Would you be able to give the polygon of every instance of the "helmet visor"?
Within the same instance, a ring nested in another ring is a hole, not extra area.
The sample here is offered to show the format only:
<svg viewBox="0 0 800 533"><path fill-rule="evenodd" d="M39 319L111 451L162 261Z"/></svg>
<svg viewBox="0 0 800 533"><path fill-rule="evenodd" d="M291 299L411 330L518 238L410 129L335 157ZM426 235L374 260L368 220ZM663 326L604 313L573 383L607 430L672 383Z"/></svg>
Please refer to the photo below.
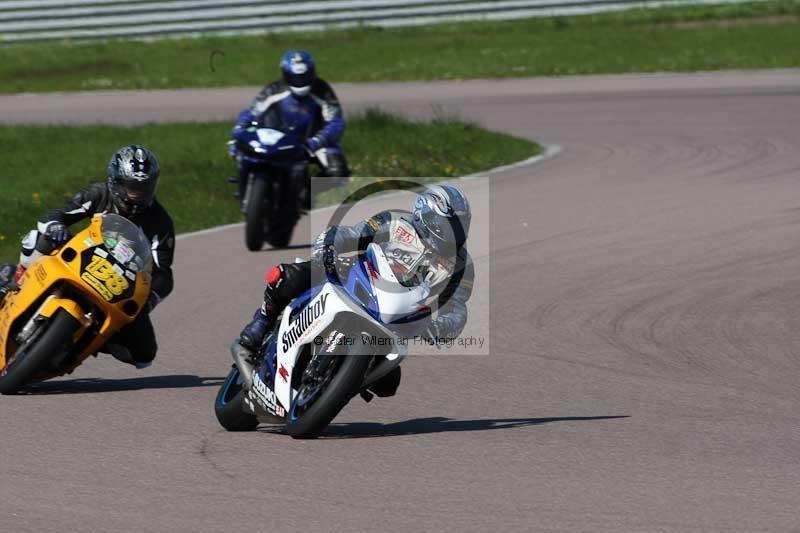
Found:
<svg viewBox="0 0 800 533"><path fill-rule="evenodd" d="M284 75L286 83L291 87L298 88L302 88L310 86L314 80L314 73L310 69L302 73L285 72Z"/></svg>
<svg viewBox="0 0 800 533"><path fill-rule="evenodd" d="M455 216L447 217L441 215L437 213L430 207L426 205L419 212L421 225L429 232L431 238L428 239L434 247L438 249L445 248L449 245L462 246L466 239L466 232L459 217Z"/></svg>
<svg viewBox="0 0 800 533"><path fill-rule="evenodd" d="M112 184L112 192L122 204L120 207L128 214L137 214L147 209L152 205L155 195L157 184L156 180L149 179L147 180L115 180Z"/></svg>

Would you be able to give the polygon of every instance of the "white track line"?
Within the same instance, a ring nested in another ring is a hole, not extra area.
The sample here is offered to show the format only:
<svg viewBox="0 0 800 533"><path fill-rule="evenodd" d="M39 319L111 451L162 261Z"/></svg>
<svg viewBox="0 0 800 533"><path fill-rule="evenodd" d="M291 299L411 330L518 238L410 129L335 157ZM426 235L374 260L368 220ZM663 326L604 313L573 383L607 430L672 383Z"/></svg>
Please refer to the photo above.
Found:
<svg viewBox="0 0 800 533"><path fill-rule="evenodd" d="M495 167L491 169L477 173L464 176L463 178L483 177L500 172L536 164L556 156L563 150L562 146L553 144L544 146L545 149L543 153L531 157L517 162L501 166Z"/></svg>
<svg viewBox="0 0 800 533"><path fill-rule="evenodd" d="M471 179L485 177L500 172L536 164L556 156L564 149L558 145L545 145L544 152L535 156L513 163L492 168L488 170L477 173L464 176L457 179ZM176 237L177 240L182 240L188 238L212 234L235 228L240 228L244 226L244 222L238 222L181 234ZM312 214L334 209L338 206L333 205L316 208L311 210L308 214ZM390 192L388 193L374 196L369 199L384 199L396 194L404 194L401 192Z"/></svg>

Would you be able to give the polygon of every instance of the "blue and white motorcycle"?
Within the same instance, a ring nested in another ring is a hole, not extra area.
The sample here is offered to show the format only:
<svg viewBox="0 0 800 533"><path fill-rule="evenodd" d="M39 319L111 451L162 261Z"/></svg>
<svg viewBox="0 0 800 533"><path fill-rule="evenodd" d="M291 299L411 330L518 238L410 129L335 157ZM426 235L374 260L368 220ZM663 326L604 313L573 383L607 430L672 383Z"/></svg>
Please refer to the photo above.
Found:
<svg viewBox="0 0 800 533"><path fill-rule="evenodd" d="M393 269L393 263L376 243L371 243L365 252L347 266L341 278L338 273L342 268L328 269L327 281L310 289L287 307L273 332L265 340L261 349L260 365L253 371L251 365L243 364L235 342L232 348L235 364L216 397L215 410L220 425L231 431L253 430L261 421L284 422L288 433L294 438L313 438L318 436L354 396L361 394L367 402L373 398L368 388L401 364L406 355L409 340L425 326L430 309L426 304L431 291L427 284L408 286L400 282Z"/></svg>

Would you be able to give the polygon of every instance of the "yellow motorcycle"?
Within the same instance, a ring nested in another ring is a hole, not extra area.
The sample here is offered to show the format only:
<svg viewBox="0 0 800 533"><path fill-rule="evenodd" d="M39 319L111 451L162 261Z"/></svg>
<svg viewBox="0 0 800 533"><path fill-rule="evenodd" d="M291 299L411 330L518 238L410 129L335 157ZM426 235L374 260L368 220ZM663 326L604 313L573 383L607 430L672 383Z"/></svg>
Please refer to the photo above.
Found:
<svg viewBox="0 0 800 533"><path fill-rule="evenodd" d="M7 294L0 305L0 394L13 394L28 384L70 373L88 357L97 353L116 332L133 321L146 304L150 291L152 263L151 245L139 227L121 216L109 214L93 216L89 226L57 250L33 263L20 280L18 289Z"/></svg>

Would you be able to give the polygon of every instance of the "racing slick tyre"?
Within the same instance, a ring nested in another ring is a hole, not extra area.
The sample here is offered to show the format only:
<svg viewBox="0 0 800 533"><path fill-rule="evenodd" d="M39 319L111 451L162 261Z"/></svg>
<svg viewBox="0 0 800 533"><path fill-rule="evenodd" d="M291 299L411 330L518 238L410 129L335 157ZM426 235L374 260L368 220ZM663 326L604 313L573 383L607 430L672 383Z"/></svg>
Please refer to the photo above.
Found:
<svg viewBox="0 0 800 533"><path fill-rule="evenodd" d="M272 247L277 248L283 248L289 245L294 229L293 225L287 228L282 228L276 231L267 237L267 241Z"/></svg>
<svg viewBox="0 0 800 533"><path fill-rule="evenodd" d="M19 346L13 358L0 373L0 394L14 394L32 381L38 373L47 370L50 361L56 359L71 347L73 334L79 329L80 323L66 311L60 310L54 314L52 318L40 324L34 331L26 342Z"/></svg>
<svg viewBox="0 0 800 533"><path fill-rule="evenodd" d="M231 431L249 431L253 430L257 427L259 422L256 416L244 411L244 403L246 392L242 387L242 382L238 368L234 366L218 392L215 402L214 408L217 419L224 429Z"/></svg>
<svg viewBox="0 0 800 533"><path fill-rule="evenodd" d="M247 195L247 204L245 207L245 242L249 251L260 251L263 246L265 231L265 222L268 209L268 196L269 183L263 179L254 179Z"/></svg>
<svg viewBox="0 0 800 533"><path fill-rule="evenodd" d="M303 393L302 385L293 401L286 418L286 426L288 434L296 439L315 438L322 432L346 405L359 391L366 372L372 360L371 351L368 345L341 346L322 344L317 353L334 352L336 363L333 375L315 399L304 406L300 406Z"/></svg>

